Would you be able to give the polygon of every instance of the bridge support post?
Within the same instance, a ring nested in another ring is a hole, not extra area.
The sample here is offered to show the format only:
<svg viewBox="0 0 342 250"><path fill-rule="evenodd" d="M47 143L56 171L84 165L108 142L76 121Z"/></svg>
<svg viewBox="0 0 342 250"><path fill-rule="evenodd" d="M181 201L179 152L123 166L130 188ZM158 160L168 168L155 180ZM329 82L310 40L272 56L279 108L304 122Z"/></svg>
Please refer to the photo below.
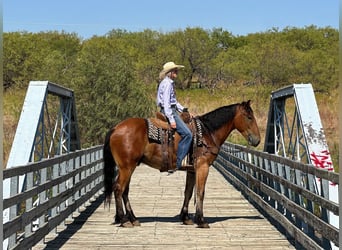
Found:
<svg viewBox="0 0 342 250"><path fill-rule="evenodd" d="M34 162L79 149L80 149L80 143L76 113L75 99L73 91L63 87L47 81L30 81L21 114L12 146L6 168L25 165L30 162ZM3 184L3 198L5 199L22 191L26 184L26 176L20 176L18 180L12 180L6 179ZM3 223L7 222L11 218L16 217L19 209L15 206L10 209L3 210ZM3 241L3 250L15 244L15 236ZM30 183L33 185L41 181L41 176L34 176L35 183ZM32 206L33 201L27 201L25 206ZM32 229L27 227L26 232Z"/></svg>
<svg viewBox="0 0 342 250"><path fill-rule="evenodd" d="M334 170L327 143L325 137L318 110L313 89L311 84L292 84L294 85L272 92L271 96L269 114L266 132L264 150L266 152L278 155L312 165L318 168L323 168L332 171ZM338 186L333 183L328 183L328 181L322 181L316 178L312 175L300 176L299 171L295 171L293 174L289 173L285 174L286 178L291 181L300 186L307 185L311 191L315 192L326 198L338 203ZM322 208L322 218L337 228L339 228L339 217L331 213L328 214L326 210ZM301 197L297 195L296 197L288 197L298 201L301 205L305 207L312 212L314 208L312 203L306 204ZM308 234L314 235L313 229L308 226L305 222L301 221L296 225ZM324 249L335 248L335 244L323 239ZM292 117L288 115L292 113Z"/></svg>

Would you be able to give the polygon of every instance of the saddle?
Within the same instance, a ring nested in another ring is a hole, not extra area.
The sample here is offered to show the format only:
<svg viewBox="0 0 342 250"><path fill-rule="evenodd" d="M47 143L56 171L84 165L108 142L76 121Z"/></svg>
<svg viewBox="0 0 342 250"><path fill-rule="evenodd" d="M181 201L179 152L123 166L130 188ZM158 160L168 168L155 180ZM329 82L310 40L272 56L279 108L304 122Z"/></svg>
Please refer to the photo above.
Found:
<svg viewBox="0 0 342 250"><path fill-rule="evenodd" d="M174 169L173 158L175 148L174 145L174 140L175 130L171 129L169 124L165 115L160 112L156 112L156 117L147 119L148 127L148 137L150 141L161 144L162 150L162 166L159 172L165 172L171 169ZM193 125L193 123L189 113L188 112L184 112L180 114L182 119L188 126L192 132L194 140L193 141L193 145L198 145L198 128L195 128L200 126ZM185 160L185 166L182 166L181 170L190 170L194 171L194 165L193 167L194 157L194 147L191 147Z"/></svg>

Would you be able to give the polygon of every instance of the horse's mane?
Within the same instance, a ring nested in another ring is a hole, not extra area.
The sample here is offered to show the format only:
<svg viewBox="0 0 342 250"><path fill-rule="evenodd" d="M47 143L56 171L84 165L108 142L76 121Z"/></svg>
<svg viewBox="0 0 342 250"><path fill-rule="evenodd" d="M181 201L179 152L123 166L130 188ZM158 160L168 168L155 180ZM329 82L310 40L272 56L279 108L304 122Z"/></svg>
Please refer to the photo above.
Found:
<svg viewBox="0 0 342 250"><path fill-rule="evenodd" d="M212 111L198 117L198 118L203 124L209 132L213 132L217 130L234 118L236 112L236 108L238 104L231 104L233 105L224 106L216 109Z"/></svg>

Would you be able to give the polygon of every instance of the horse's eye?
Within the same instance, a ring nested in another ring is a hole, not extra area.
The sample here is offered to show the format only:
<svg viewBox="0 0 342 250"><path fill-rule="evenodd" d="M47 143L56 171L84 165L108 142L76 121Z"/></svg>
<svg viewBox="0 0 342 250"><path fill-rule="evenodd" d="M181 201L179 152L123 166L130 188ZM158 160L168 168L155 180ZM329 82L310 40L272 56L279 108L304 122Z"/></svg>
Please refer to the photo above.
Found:
<svg viewBox="0 0 342 250"><path fill-rule="evenodd" d="M247 116L249 120L252 120L252 116Z"/></svg>

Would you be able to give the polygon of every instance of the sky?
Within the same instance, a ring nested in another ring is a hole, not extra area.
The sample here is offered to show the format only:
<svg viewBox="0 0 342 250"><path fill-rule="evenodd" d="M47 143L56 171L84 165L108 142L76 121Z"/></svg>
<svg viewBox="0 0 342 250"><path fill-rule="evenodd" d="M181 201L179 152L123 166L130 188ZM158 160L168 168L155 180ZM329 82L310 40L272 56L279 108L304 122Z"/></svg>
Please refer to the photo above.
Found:
<svg viewBox="0 0 342 250"><path fill-rule="evenodd" d="M133 32L143 31L147 29L165 33L188 28L198 27L208 30L220 27L236 36L242 36L251 33L264 32L275 27L281 30L287 27L293 27L302 28L312 25L319 27L328 27L339 29L339 0L209 0L175 0L171 1L153 0L50 0L3 0L3 32L25 31L30 32L53 31L63 31L69 33L75 33L83 39L88 39L95 35L102 36L114 29L120 29Z"/></svg>

